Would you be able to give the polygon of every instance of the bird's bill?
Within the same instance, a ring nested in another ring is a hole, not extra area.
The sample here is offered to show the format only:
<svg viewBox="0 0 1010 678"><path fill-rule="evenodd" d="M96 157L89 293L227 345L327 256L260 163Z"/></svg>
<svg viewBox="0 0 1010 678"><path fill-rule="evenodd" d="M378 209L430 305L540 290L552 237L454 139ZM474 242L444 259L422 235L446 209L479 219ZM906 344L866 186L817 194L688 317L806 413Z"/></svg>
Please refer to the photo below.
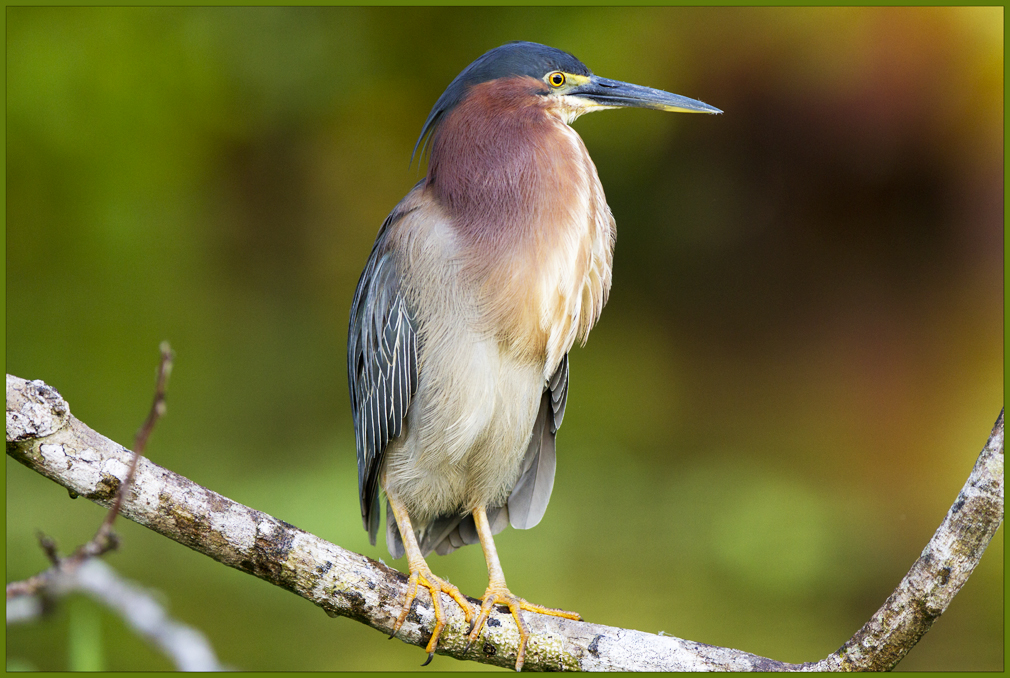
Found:
<svg viewBox="0 0 1010 678"><path fill-rule="evenodd" d="M633 107L646 108L672 112L720 114L721 110L697 100L660 90L592 75L567 94L584 101L589 109L624 107Z"/></svg>

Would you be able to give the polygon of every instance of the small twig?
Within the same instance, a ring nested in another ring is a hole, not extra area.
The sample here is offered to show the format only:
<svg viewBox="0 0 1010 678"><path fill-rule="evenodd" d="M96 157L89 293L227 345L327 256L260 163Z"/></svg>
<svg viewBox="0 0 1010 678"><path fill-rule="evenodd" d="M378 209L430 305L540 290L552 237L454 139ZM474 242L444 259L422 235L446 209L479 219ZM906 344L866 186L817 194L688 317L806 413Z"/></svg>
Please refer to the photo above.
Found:
<svg viewBox="0 0 1010 678"><path fill-rule="evenodd" d="M149 413L143 424L136 434L133 449L134 455L126 478L120 487L115 500L94 538L79 549L87 556L100 555L115 548L118 544L112 528L116 518L119 514L124 500L134 479L139 461L143 455L150 435L156 423L164 414L166 410L165 398L168 378L171 372L174 354L166 340L160 344L161 356L154 398Z"/></svg>
<svg viewBox="0 0 1010 678"><path fill-rule="evenodd" d="M6 597L8 601L17 597L36 595L44 588L54 572L60 568L62 562L57 551L57 546L54 540L43 533L39 530L37 537L41 548L50 562L52 567L27 579L6 584Z"/></svg>
<svg viewBox="0 0 1010 678"><path fill-rule="evenodd" d="M40 546L46 555L52 565L58 565L60 561L55 540L49 537L40 531L39 531L37 535Z"/></svg>
<svg viewBox="0 0 1010 678"><path fill-rule="evenodd" d="M49 569L28 579L6 584L6 598L36 594L49 585L56 574L72 572L88 559L104 554L118 547L118 539L112 530L113 525L122 508L123 503L132 483L149 437L156 423L166 412L165 398L168 378L171 371L173 356L169 343L165 340L160 346L161 353L154 399L146 419L136 434L132 460L126 478L120 485L114 501L95 535L66 558L59 557L55 540L39 532L39 543L52 565Z"/></svg>
<svg viewBox="0 0 1010 678"><path fill-rule="evenodd" d="M6 598L9 602L12 598L35 595L44 588L52 573L56 571L59 566L55 564L52 568L27 579L9 583L6 586Z"/></svg>

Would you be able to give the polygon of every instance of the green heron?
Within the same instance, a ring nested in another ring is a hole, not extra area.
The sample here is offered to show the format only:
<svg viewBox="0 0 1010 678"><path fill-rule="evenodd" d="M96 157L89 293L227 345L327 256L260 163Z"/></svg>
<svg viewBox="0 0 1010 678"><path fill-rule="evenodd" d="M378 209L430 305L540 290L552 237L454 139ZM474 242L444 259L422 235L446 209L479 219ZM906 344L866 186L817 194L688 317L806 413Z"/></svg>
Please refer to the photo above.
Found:
<svg viewBox="0 0 1010 678"><path fill-rule="evenodd" d="M464 610L473 643L495 603L508 606L521 635L515 669L521 670L528 634L520 609L578 620L580 615L528 603L508 590L492 537L508 525L527 530L540 522L551 495L555 472L555 436L564 416L568 387L568 353L575 341L585 342L609 295L616 228L593 162L571 123L583 113L618 107L641 107L668 111L721 113L705 103L667 92L599 77L569 53L531 42L512 42L485 53L461 72L438 99L425 122L414 151L430 146L427 172L383 222L353 297L348 335L348 374L357 450L360 504L365 528L374 546L380 522L380 487L387 501L386 544L393 558L408 555L409 589L392 634L404 621L420 586L430 589L436 622L426 649L430 662L445 624L440 593L447 593ZM490 578L478 612L452 584L433 575L424 558L433 551L444 555L464 545L481 543Z"/></svg>

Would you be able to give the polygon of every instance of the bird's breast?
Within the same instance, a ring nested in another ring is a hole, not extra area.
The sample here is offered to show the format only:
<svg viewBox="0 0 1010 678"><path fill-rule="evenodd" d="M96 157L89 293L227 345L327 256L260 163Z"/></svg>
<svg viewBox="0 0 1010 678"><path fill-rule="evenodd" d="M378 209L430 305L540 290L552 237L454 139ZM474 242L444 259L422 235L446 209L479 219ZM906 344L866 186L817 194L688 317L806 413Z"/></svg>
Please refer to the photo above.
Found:
<svg viewBox="0 0 1010 678"><path fill-rule="evenodd" d="M482 298L501 342L515 353L543 363L544 377L548 379L577 339L584 343L603 308L610 290L615 227L596 169L577 133L559 120L552 157L542 167L525 175L528 211L517 222L498 224L500 238L492 239L495 255L489 258L483 249L488 243L477 241L473 270L481 280Z"/></svg>
<svg viewBox="0 0 1010 678"><path fill-rule="evenodd" d="M584 342L605 304L610 287L615 225L593 162L577 132L552 114L542 113L530 118L522 133L507 129L484 135L469 153L483 155L484 161L469 160L470 172L449 171L443 159L431 185L453 222L463 248L463 279L474 288L481 307L479 315L507 352L542 365L545 379L550 376L577 338ZM486 148L497 141L502 143L499 148Z"/></svg>

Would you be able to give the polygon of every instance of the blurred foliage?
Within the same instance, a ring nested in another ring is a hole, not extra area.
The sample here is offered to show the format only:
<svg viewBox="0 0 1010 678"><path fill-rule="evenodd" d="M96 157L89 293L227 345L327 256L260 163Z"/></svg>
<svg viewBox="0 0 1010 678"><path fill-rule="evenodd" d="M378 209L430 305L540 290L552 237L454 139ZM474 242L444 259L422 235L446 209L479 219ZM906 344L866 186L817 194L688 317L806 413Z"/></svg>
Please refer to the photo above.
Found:
<svg viewBox="0 0 1010 678"><path fill-rule="evenodd" d="M83 597L78 596L69 601L68 660L68 669L75 672L86 671L105 671L104 650L102 639L102 628L101 611L99 606Z"/></svg>
<svg viewBox="0 0 1010 678"><path fill-rule="evenodd" d="M576 122L596 162L619 226L613 294L588 347L574 350L568 414L559 439L559 471L550 510L536 530L503 532L498 543L511 588L532 601L579 611L589 620L738 648L785 661L815 660L835 650L879 607L932 535L974 463L1003 401L1003 8L142 8L8 7L7 17L6 371L53 384L83 422L127 445L150 405L160 340L169 339L177 354L167 413L147 448L153 460L227 495L366 555L389 558L361 530L344 361L345 325L353 289L381 219L418 178L409 153L430 106L455 74L481 53L510 39L536 40L571 51L598 73L697 97L727 111L719 118L618 110ZM107 559L126 576L162 590L173 615L207 633L224 663L247 669L414 669L424 654L233 570L124 521L122 549ZM1003 660L1003 533L1001 529L971 581L899 669L1001 669ZM34 533L45 530L67 551L92 535L103 511L7 460L7 579L22 579L46 566ZM66 610L42 624L7 629L7 658L15 666L61 671L72 665ZM101 661L110 669L166 669L168 663L103 612ZM482 592L487 578L480 549L465 549L430 564L472 596ZM480 668L437 657L438 670Z"/></svg>

